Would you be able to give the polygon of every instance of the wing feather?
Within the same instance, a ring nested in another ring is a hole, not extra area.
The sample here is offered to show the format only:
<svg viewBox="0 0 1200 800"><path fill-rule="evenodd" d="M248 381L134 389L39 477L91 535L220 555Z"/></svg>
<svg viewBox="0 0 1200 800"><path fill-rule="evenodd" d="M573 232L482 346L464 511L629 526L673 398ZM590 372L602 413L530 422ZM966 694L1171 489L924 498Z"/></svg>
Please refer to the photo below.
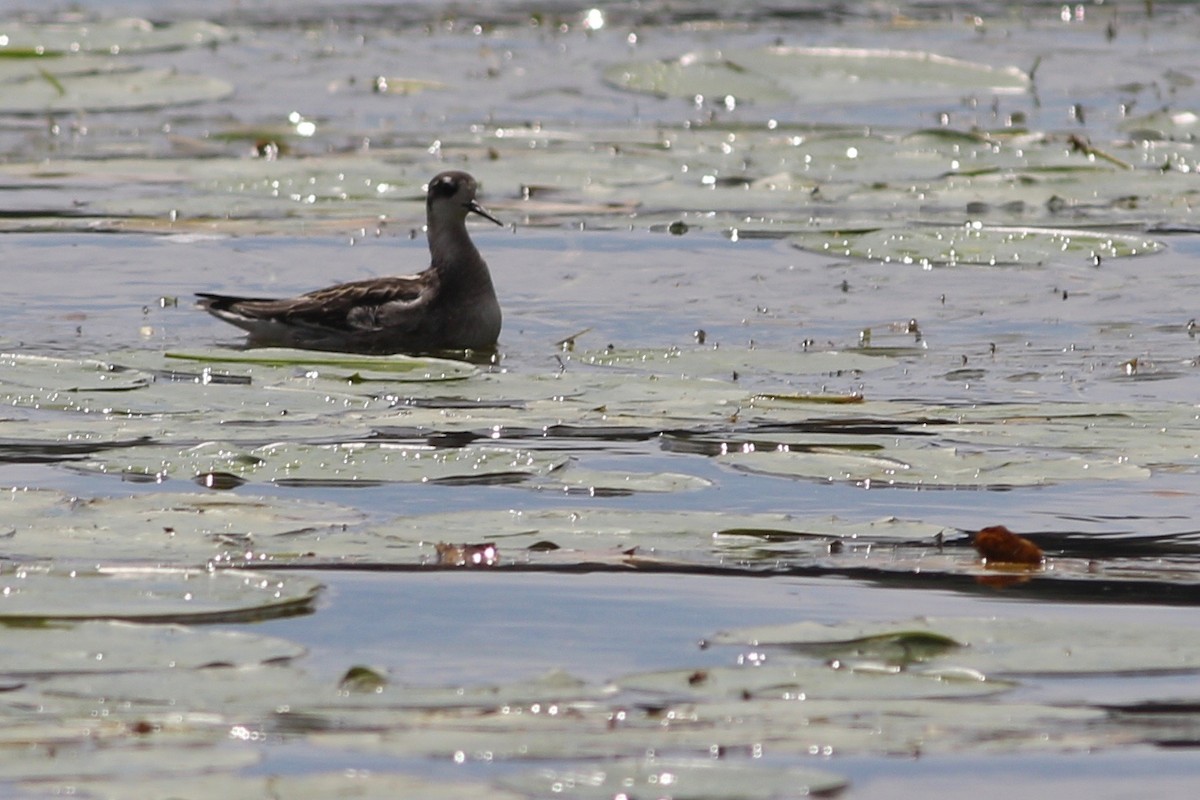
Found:
<svg viewBox="0 0 1200 800"><path fill-rule="evenodd" d="M428 303L436 293L437 275L430 270L420 275L369 279L337 285L291 298L275 299L241 298L216 295L200 295L204 307L227 318L237 316L249 321L271 322L337 330L378 330L380 316L396 317L395 312L414 309Z"/></svg>

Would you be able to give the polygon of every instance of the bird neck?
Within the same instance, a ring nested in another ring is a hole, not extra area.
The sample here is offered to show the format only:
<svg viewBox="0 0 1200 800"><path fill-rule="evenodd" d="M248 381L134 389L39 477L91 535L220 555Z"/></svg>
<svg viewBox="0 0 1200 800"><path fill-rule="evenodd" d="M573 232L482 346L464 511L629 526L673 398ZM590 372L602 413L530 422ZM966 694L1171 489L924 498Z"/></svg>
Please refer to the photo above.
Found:
<svg viewBox="0 0 1200 800"><path fill-rule="evenodd" d="M468 234L466 219L439 219L438 224L429 225L426 236L430 245L431 262L429 267L438 275L442 296L448 299L467 293L473 299L484 299L497 293L492 287L492 277L482 256Z"/></svg>
<svg viewBox="0 0 1200 800"><path fill-rule="evenodd" d="M432 266L443 274L450 272L459 273L473 271L484 262L468 234L465 220L440 220L437 224L428 226L427 237L432 257Z"/></svg>

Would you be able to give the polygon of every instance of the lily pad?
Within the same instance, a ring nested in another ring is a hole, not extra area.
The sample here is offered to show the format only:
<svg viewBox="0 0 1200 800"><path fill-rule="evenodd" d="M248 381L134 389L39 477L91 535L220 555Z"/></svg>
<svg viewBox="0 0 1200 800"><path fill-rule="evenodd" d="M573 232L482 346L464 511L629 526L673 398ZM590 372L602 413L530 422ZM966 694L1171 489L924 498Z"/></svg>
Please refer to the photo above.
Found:
<svg viewBox="0 0 1200 800"><path fill-rule="evenodd" d="M940 226L842 231L818 231L794 234L789 240L799 248L836 256L865 258L890 263L919 265L923 267L968 265L979 266L1020 266L1033 267L1072 259L1089 260L1151 254L1163 249L1161 243L1141 236L1108 232L1043 228L990 227L972 223L954 227Z"/></svg>
<svg viewBox="0 0 1200 800"><path fill-rule="evenodd" d="M37 742L36 732L32 732L33 743L23 742L24 747L0 747L0 778L6 782L27 781L37 785L39 791L48 784L70 780L73 787L97 779L112 779L135 773L142 776L160 778L168 776L175 786L194 775L210 773L217 770L234 770L247 768L257 763L262 756L248 749L193 741L159 742L151 748L136 740L120 742L117 736L129 734L125 729L116 727L109 741L97 747L94 740L104 738L94 720L91 728L82 727L76 741L43 743Z"/></svg>
<svg viewBox="0 0 1200 800"><path fill-rule="evenodd" d="M527 800L528 795L510 792L487 783L452 780L434 780L419 776L379 771L350 770L339 772L260 776L231 773L191 775L186 776L187 796L196 800L269 797L275 800L326 800L330 798L382 798L419 797L423 800ZM90 796L112 800L159 800L179 794L181 779L139 775L135 778L114 777L103 780L88 780L85 787ZM57 791L62 785L65 791L77 784L60 784L48 779L29 786L31 791Z"/></svg>
<svg viewBox="0 0 1200 800"><path fill-rule="evenodd" d="M224 27L202 20L184 20L167 23L155 23L141 18L112 18L70 22L34 22L10 21L5 24L0 56L24 53L41 56L58 54L99 53L110 55L178 50L191 47L211 46L230 39L230 34Z"/></svg>
<svg viewBox="0 0 1200 800"><path fill-rule="evenodd" d="M1141 481L1150 477L1150 470L1115 454L1063 455L953 446L916 446L911 443L901 443L878 452L856 452L860 447L841 448L831 444L798 451L787 447L773 450L741 449L718 456L718 460L739 470L757 473L825 481L845 481L876 486L951 488L998 488L1050 485L1076 481L1122 480Z"/></svg>
<svg viewBox="0 0 1200 800"><path fill-rule="evenodd" d="M248 480L270 481L280 485L309 485L368 486L401 481L476 484L520 482L552 472L566 463L566 457L520 449L477 445L450 450L428 446L366 442L327 445L281 442L251 449L210 442L188 448L148 447L114 456L72 463L72 470L163 480L168 477L190 478L219 472Z"/></svg>
<svg viewBox="0 0 1200 800"><path fill-rule="evenodd" d="M189 494L157 492L118 497L81 498L48 491L14 491L4 496L5 517L11 528L8 556L28 561L77 563L89 560L145 565L202 566L211 561L224 564L253 565L268 553L293 552L305 542L332 538L331 548L348 527L366 519L362 512L348 507L291 498L268 498L226 493Z"/></svg>
<svg viewBox="0 0 1200 800"><path fill-rule="evenodd" d="M294 615L311 611L322 585L315 580L297 575L280 576L246 571L148 567L61 568L38 565L16 565L0 569L0 624L27 623L49 620L79 620L108 619L147 622L233 622Z"/></svg>
<svg viewBox="0 0 1200 800"><path fill-rule="evenodd" d="M69 623L62 622L33 625L5 625L0 650L0 674L25 677L42 677L57 674L124 672L134 670L185 669L216 665L247 665L295 659L304 653L304 648L284 640L237 632L170 625L160 625L102 620Z"/></svg>
<svg viewBox="0 0 1200 800"><path fill-rule="evenodd" d="M282 348L265 348L251 351L210 350L206 351L168 352L166 358L209 364L242 365L287 368L303 367L314 377L322 374L340 380L442 381L463 379L478 374L478 369L467 363L445 359L399 355L387 356L364 356L348 354L332 354Z"/></svg>
<svg viewBox="0 0 1200 800"><path fill-rule="evenodd" d="M45 392L122 392L144 388L154 380L153 375L137 369L130 369L101 360L50 357L13 353L0 354L0 389L8 395L19 397L24 389Z"/></svg>
<svg viewBox="0 0 1200 800"><path fill-rule="evenodd" d="M736 50L692 53L665 61L633 61L607 68L604 79L619 88L674 97L708 98L722 103L733 97L736 102L779 102L817 97L837 97L841 103L865 103L895 99L898 92L911 97L952 96L971 91L993 93L1026 91L1030 78L1017 68L997 68L925 52L825 47L796 47L776 46L755 50Z"/></svg>
<svg viewBox="0 0 1200 800"><path fill-rule="evenodd" d="M577 800L608 800L622 796L635 797L650 796L675 800L706 800L737 797L749 800L776 800L834 793L845 788L849 781L835 773L819 770L708 760L652 759L613 761L601 766L571 769L547 769L503 779L502 786L535 796L549 795Z"/></svg>
<svg viewBox="0 0 1200 800"><path fill-rule="evenodd" d="M773 663L768 657L765 662L738 667L701 668L622 676L615 682L622 691L657 692L694 702L728 700L763 700L798 701L843 699L857 703L873 699L904 699L984 696L1009 691L1016 683L988 678L977 672L962 670L955 674L887 671L864 664L859 668L836 669L824 664Z"/></svg>
<svg viewBox="0 0 1200 800"><path fill-rule="evenodd" d="M815 653L826 659L835 648L847 663L865 657L874 661L879 655L873 646L883 637L933 635L958 642L960 646L943 650L928 660L933 665L964 667L988 675L1044 675L1129 674L1200 670L1200 635L1196 631L1156 626L1107 624L1102 621L1070 620L981 619L949 617L913 620L905 623L848 623L828 625L807 622L790 625L749 628L719 633L710 640L713 644L740 644L799 653Z"/></svg>
<svg viewBox="0 0 1200 800"><path fill-rule="evenodd" d="M53 75L53 64L49 64L37 78L8 82L3 85L6 113L31 115L64 112L93 112L141 110L216 101L232 95L235 87L221 79L163 69L141 68L108 71L98 74L75 74Z"/></svg>

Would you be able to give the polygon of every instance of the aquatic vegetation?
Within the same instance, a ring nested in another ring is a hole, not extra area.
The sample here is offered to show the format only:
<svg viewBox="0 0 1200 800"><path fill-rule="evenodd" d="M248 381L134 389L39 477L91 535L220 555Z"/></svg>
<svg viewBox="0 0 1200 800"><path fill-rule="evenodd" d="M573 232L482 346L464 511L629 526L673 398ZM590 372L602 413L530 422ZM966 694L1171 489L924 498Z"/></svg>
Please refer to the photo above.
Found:
<svg viewBox="0 0 1200 800"><path fill-rule="evenodd" d="M1195 339L1196 86L1188 5L1046 8L924 4L913 14L861 9L782 10L703 1L682 10L647 4L550 13L511 4L434 11L424 5L214 10L215 20L26 16L0 28L0 229L8 283L0 364L0 510L0 686L5 705L0 780L23 794L160 797L185 784L195 796L616 797L793 797L841 792L866 762L879 776L915 755L1056 757L1195 742L1196 627L1170 607L1197 604L1193 485L1200 449ZM425 180L445 168L470 169L505 229L481 230L507 315L500 355L404 358L225 347L184 297L203 289L265 295L384 273L425 222ZM584 593L569 581L610 580Z"/></svg>

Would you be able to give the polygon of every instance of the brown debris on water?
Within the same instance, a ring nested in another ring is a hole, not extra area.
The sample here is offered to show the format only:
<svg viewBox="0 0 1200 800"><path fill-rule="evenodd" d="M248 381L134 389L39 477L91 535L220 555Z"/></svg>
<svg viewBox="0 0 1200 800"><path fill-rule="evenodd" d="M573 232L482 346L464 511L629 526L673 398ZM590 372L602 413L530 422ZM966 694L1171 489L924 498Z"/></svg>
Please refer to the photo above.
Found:
<svg viewBox="0 0 1200 800"><path fill-rule="evenodd" d="M499 562L498 550L494 543L466 544L436 543L436 565L443 567L490 567L497 566Z"/></svg>
<svg viewBox="0 0 1200 800"><path fill-rule="evenodd" d="M1002 525L983 527L974 536L973 545L986 564L1039 566L1044 562L1044 554L1040 547L1027 538L1015 534Z"/></svg>

